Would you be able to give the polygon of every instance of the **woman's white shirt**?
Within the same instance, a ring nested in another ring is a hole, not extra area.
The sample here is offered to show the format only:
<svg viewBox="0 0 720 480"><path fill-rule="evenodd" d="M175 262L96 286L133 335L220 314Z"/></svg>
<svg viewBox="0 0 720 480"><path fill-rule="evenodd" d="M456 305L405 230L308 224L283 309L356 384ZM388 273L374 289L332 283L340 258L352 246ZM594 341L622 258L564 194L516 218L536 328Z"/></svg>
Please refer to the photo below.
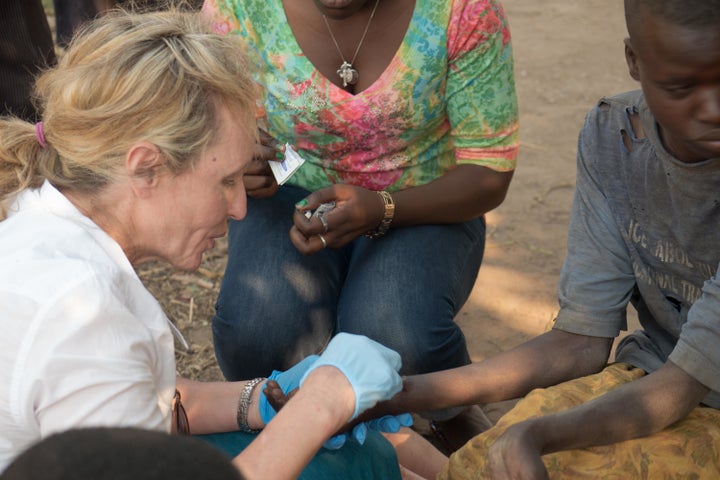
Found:
<svg viewBox="0 0 720 480"><path fill-rule="evenodd" d="M143 285L118 244L88 218L84 216L56 189L46 182L41 188L22 192L10 208L8 218L0 223L0 472L17 455L34 442L54 432L76 427L97 426L132 426L169 431L176 372L175 367L173 338L168 320L157 301Z"/></svg>

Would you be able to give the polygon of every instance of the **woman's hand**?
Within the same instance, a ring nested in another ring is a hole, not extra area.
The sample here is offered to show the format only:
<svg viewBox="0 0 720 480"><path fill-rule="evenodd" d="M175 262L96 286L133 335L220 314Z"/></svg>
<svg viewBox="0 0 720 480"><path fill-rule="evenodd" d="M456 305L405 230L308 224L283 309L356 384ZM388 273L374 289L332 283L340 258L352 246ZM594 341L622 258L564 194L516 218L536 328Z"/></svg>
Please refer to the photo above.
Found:
<svg viewBox="0 0 720 480"><path fill-rule="evenodd" d="M326 247L337 248L344 246L365 233L376 228L380 223L384 215L384 204L377 192L363 188L344 184L338 184L312 193L296 205L296 210L293 218L294 224L290 231L290 238L292 242L300 252L306 255L316 253ZM320 218L313 216L308 219L305 212L315 210L321 203L335 202L335 207L324 215L324 223Z"/></svg>
<svg viewBox="0 0 720 480"><path fill-rule="evenodd" d="M259 128L259 137L260 143L256 143L254 149L252 162L243 177L244 185L248 196L255 198L264 198L269 197L275 194L279 187L267 161L270 160L279 160L278 155L283 155L284 147L280 145L278 141L263 130Z"/></svg>

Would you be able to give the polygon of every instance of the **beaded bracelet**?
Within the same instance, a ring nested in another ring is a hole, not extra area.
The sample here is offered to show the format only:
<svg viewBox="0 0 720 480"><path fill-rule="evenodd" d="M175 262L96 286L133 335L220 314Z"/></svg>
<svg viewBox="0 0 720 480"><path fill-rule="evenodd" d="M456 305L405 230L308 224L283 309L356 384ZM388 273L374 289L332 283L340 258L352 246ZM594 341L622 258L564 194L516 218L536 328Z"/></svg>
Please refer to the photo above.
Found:
<svg viewBox="0 0 720 480"><path fill-rule="evenodd" d="M256 433L260 431L259 429L251 429L247 422L249 408L252 402L251 399L254 388L260 383L266 379L262 377L258 377L247 382L242 389L237 411L237 424L240 431L248 433Z"/></svg>

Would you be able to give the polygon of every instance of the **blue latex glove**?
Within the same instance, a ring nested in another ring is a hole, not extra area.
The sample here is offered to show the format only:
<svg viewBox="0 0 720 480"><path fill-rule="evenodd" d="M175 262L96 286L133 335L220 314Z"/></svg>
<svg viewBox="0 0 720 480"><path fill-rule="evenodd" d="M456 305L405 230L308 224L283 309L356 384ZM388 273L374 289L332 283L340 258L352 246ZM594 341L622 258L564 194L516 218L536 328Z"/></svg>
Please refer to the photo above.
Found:
<svg viewBox="0 0 720 480"><path fill-rule="evenodd" d="M380 418L360 423L354 427L350 433L345 433L336 435L327 440L323 446L328 449L335 450L341 448L350 437L360 444L364 444L367 434L368 429L389 433L397 433L401 427L410 427L413 423L412 417L408 412L397 416L387 415Z"/></svg>
<svg viewBox="0 0 720 480"><path fill-rule="evenodd" d="M350 432L346 432L335 435L326 441L323 445L324 448L331 450L337 450L343 447L348 439L352 439L363 445L367 436L367 425L363 422L355 426Z"/></svg>
<svg viewBox="0 0 720 480"><path fill-rule="evenodd" d="M412 415L408 413L404 413L396 416L388 415L375 419L366 422L369 428L382 432L391 433L397 433L401 427L409 427L413 425L413 420Z"/></svg>
<svg viewBox="0 0 720 480"><path fill-rule="evenodd" d="M323 353L305 372L300 382L301 386L309 373L318 367L327 365L336 367L345 375L354 390L356 403L354 412L350 419L354 419L361 413L381 401L390 399L402 389L402 380L398 373L401 365L401 360L398 353L364 336L340 333L332 339Z"/></svg>
<svg viewBox="0 0 720 480"><path fill-rule="evenodd" d="M307 357L286 371L273 371L267 380L276 380L286 395L291 391L299 387L301 379L310 367L319 357L318 355L312 355ZM277 413L268 401L267 397L262 393L260 397L258 406L261 418L266 425ZM264 392L266 384L263 384L262 391Z"/></svg>
<svg viewBox="0 0 720 480"><path fill-rule="evenodd" d="M312 364L320 357L317 355L312 355L307 357L297 364L286 371L280 371L274 370L268 378L268 380L276 380L285 394L286 394L299 387L301 378ZM332 450L340 449L345 443L350 436L359 443L363 444L367 435L367 427L362 423L355 426L350 433L346 432L336 435L327 440L323 445L324 448ZM266 424L278 413L272 406L265 395L261 393L258 407L262 420ZM265 387L265 383L262 388L264 392Z"/></svg>

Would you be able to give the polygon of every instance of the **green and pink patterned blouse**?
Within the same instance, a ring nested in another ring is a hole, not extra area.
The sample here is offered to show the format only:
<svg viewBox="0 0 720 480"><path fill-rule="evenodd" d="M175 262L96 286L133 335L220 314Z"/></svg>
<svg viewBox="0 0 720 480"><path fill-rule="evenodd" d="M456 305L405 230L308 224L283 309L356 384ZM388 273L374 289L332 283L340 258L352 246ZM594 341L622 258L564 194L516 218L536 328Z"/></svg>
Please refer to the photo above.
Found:
<svg viewBox="0 0 720 480"><path fill-rule="evenodd" d="M260 85L270 133L280 141L295 145L306 162L288 182L312 191L336 183L348 183L374 190L396 191L430 182L461 163L482 165L497 171L514 170L518 148L518 113L513 71L513 60L508 25L502 9L496 0L418 0L405 37L389 66L370 87L355 95L340 88L318 72L299 47L289 27L281 0L206 0L203 11L211 17L216 31L240 36L247 41L251 58L259 66L255 76Z"/></svg>

